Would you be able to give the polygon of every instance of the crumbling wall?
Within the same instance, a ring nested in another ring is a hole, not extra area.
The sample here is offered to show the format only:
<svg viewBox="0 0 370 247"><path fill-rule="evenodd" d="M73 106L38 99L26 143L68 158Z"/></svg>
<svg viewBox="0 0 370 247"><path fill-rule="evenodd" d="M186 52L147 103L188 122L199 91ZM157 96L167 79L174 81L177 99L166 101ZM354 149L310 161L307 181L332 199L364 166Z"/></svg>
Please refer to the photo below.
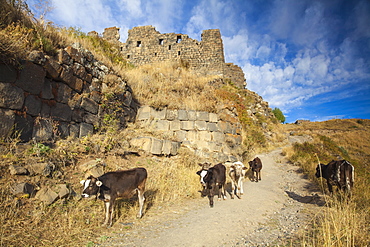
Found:
<svg viewBox="0 0 370 247"><path fill-rule="evenodd" d="M93 133L100 124L101 117L106 113L102 105L102 98L104 90L109 82L104 80L105 76L115 74L108 67L96 60L90 52L75 44L59 51L55 57L46 56L42 52L34 51L30 53L28 60L23 62L19 69L5 64L0 64L0 137L4 138L18 132L23 141L27 141L33 138L44 141L60 137L74 136L81 137ZM125 125L124 121L134 121L136 114L136 106L132 99L131 92L125 82L116 76L116 83L120 83L123 89L121 107L124 114L121 124Z"/></svg>
<svg viewBox="0 0 370 247"><path fill-rule="evenodd" d="M237 87L244 88L246 85L243 71L239 66L225 63L223 43L219 29L204 30L201 37L201 41L189 38L187 34L167 33L163 34L159 32L152 26L141 26L132 28L128 32L128 37L125 43L121 43L121 50L122 56L134 65L139 65L167 61L179 61L185 66L198 73L205 75L218 75L231 80ZM114 38L120 29L114 28L107 28L102 35L105 39L117 42Z"/></svg>

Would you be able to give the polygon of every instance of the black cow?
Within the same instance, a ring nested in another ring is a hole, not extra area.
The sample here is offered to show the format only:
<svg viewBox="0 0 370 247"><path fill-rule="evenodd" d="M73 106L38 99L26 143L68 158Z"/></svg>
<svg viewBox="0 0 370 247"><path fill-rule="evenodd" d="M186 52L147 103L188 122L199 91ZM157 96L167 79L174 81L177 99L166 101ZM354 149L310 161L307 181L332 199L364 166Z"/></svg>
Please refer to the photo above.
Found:
<svg viewBox="0 0 370 247"><path fill-rule="evenodd" d="M137 217L141 218L143 213L144 195L145 185L147 177L147 172L145 168L134 168L134 169L111 172L106 173L101 176L97 178L91 176L86 179L81 181L84 186L82 197L86 198L95 195L101 200L105 203L106 212L105 221L103 225L110 226L112 225L113 211L116 198L130 198L137 190L139 202L139 211Z"/></svg>
<svg viewBox="0 0 370 247"><path fill-rule="evenodd" d="M261 160L257 157L253 160L248 162L252 171L252 181L258 182L258 180L261 180L261 174L262 164Z"/></svg>
<svg viewBox="0 0 370 247"><path fill-rule="evenodd" d="M222 197L225 201L226 199L225 185L226 179L226 167L222 164L220 163L212 167L209 167L211 163L206 163L202 164L198 164L203 168L196 173L200 176L200 181L203 186L203 189L202 196L206 196L208 195L210 206L211 207L213 207L214 203L213 199L214 197L214 190L217 186L218 188L218 200L221 200Z"/></svg>
<svg viewBox="0 0 370 247"><path fill-rule="evenodd" d="M352 164L345 160L335 161L333 160L326 165L320 164L316 167L316 171L315 175L317 178L322 177L327 180L328 189L332 195L333 191L332 186L337 186L337 189L346 192L350 197L351 193L351 190L353 186L354 182L354 168Z"/></svg>

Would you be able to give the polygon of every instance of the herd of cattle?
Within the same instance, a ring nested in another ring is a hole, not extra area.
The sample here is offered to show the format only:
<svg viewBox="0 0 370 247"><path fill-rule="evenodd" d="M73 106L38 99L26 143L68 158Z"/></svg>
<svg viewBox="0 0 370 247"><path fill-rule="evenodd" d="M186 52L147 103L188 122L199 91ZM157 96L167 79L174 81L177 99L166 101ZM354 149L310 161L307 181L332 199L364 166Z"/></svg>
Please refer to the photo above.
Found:
<svg viewBox="0 0 370 247"><path fill-rule="evenodd" d="M133 169L106 173L97 178L90 176L85 180L80 182L84 186L82 196L86 198L91 196L95 196L104 202L106 212L104 225L111 226L112 222L114 207L114 203L117 198L128 198L137 192L139 203L139 211L136 217L141 218L143 214L144 197L145 185L147 177L147 172L145 168L135 168ZM218 190L218 200L226 199L226 192L225 187L227 166L229 169L229 174L231 181L231 191L230 196L233 200L235 194L240 200L243 193L243 180L248 169L241 161L232 162L220 163L213 166L207 162L200 164L201 168L197 173L200 177L200 182L203 188L202 196L208 196L210 208L214 206L214 200L215 190ZM345 159L340 161L332 161L327 165L319 164L316 169L316 178L322 177L326 179L329 191L333 192L332 187L333 185L346 192L350 195L354 180L354 167ZM249 167L252 173L251 181L258 182L261 178L262 161L257 157L249 162Z"/></svg>

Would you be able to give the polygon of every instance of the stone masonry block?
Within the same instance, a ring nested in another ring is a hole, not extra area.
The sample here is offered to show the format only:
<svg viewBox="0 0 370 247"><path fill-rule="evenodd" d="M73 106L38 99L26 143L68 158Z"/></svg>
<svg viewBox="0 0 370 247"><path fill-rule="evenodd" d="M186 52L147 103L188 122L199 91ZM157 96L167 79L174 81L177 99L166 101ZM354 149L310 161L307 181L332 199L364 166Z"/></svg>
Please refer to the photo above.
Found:
<svg viewBox="0 0 370 247"><path fill-rule="evenodd" d="M172 142L169 140L164 140L163 143L162 150L162 154L166 155L170 155L171 154Z"/></svg>
<svg viewBox="0 0 370 247"><path fill-rule="evenodd" d="M186 136L187 140L192 141L194 141L198 139L198 132L194 130L190 130L192 131L187 131L187 135Z"/></svg>
<svg viewBox="0 0 370 247"><path fill-rule="evenodd" d="M169 125L170 127L169 121L165 120L156 120L155 128L158 130L165 131L169 130Z"/></svg>
<svg viewBox="0 0 370 247"><path fill-rule="evenodd" d="M151 117L155 118L153 119L158 119L162 120L166 119L166 110L168 109L159 110L159 111L152 109L151 112Z"/></svg>
<svg viewBox="0 0 370 247"><path fill-rule="evenodd" d="M218 121L218 127L220 128L221 132L226 133L232 133L232 129L230 124L229 123L224 121L220 121L219 123Z"/></svg>
<svg viewBox="0 0 370 247"><path fill-rule="evenodd" d="M30 93L33 94L37 95L42 91L43 87L44 81L46 74L45 70L40 66L28 61L23 64L23 68L18 79L15 83L17 86Z"/></svg>
<svg viewBox="0 0 370 247"><path fill-rule="evenodd" d="M194 122L195 129L199 131L203 131L207 130L207 125L206 121L198 121L200 120Z"/></svg>
<svg viewBox="0 0 370 247"><path fill-rule="evenodd" d="M209 113L207 112L197 112L197 120L202 121L209 121Z"/></svg>
<svg viewBox="0 0 370 247"><path fill-rule="evenodd" d="M188 118L188 112L185 110L178 110L178 119L181 121L186 121L190 120Z"/></svg>
<svg viewBox="0 0 370 247"><path fill-rule="evenodd" d="M182 124L181 129L184 130L194 130L194 121L181 121L181 126Z"/></svg>
<svg viewBox="0 0 370 247"><path fill-rule="evenodd" d="M216 123L218 122L218 115L214 113L209 113L209 122Z"/></svg>
<svg viewBox="0 0 370 247"><path fill-rule="evenodd" d="M213 122L209 122L208 124L207 122L207 130L212 132L216 132L220 131L220 129L217 124Z"/></svg>
<svg viewBox="0 0 370 247"><path fill-rule="evenodd" d="M80 126L80 130L79 132L80 136L79 136L80 138L86 136L90 134L94 134L93 133L94 128L92 124L85 123L81 123Z"/></svg>
<svg viewBox="0 0 370 247"><path fill-rule="evenodd" d="M98 113L99 105L94 101L88 98L83 98L81 103L81 107L87 111L93 113L93 114L97 114Z"/></svg>
<svg viewBox="0 0 370 247"><path fill-rule="evenodd" d="M188 113L188 119L189 121L193 121L197 120L197 112L192 110L189 110Z"/></svg>
<svg viewBox="0 0 370 247"><path fill-rule="evenodd" d="M175 137L177 141L181 142L186 140L187 136L187 132L182 130L178 131L175 131Z"/></svg>
<svg viewBox="0 0 370 247"><path fill-rule="evenodd" d="M212 139L213 141L223 143L225 140L225 134L221 132L212 132Z"/></svg>
<svg viewBox="0 0 370 247"><path fill-rule="evenodd" d="M8 108L16 110L20 110L22 108L24 101L24 94L23 90L8 83L0 83L0 107L4 108Z"/></svg>
<svg viewBox="0 0 370 247"><path fill-rule="evenodd" d="M130 141L130 145L131 145L141 150L143 150L149 152L151 150L152 142L152 138L150 137L137 137L139 138L134 138Z"/></svg>
<svg viewBox="0 0 370 247"><path fill-rule="evenodd" d="M211 152L221 152L222 146L222 144L218 142L209 142L209 147Z"/></svg>
<svg viewBox="0 0 370 247"><path fill-rule="evenodd" d="M166 119L169 120L174 120L178 119L178 110L169 110L167 109L166 115Z"/></svg>
<svg viewBox="0 0 370 247"><path fill-rule="evenodd" d="M169 129L173 131L176 131L181 130L181 122L179 120L175 120L173 121L169 121Z"/></svg>
<svg viewBox="0 0 370 247"><path fill-rule="evenodd" d="M159 155L162 154L163 141L155 138L152 139L152 144L150 152L153 154Z"/></svg>
<svg viewBox="0 0 370 247"><path fill-rule="evenodd" d="M13 128L15 121L15 115L13 111L11 110L0 109L0 138L2 137L6 137L10 136L12 128Z"/></svg>
<svg viewBox="0 0 370 247"><path fill-rule="evenodd" d="M212 136L211 132L207 131L199 131L198 134L198 139L202 141L210 141L212 140Z"/></svg>
<svg viewBox="0 0 370 247"><path fill-rule="evenodd" d="M146 120L150 119L151 109L152 108L148 106L144 106L144 107L139 108L137 115L137 120Z"/></svg>

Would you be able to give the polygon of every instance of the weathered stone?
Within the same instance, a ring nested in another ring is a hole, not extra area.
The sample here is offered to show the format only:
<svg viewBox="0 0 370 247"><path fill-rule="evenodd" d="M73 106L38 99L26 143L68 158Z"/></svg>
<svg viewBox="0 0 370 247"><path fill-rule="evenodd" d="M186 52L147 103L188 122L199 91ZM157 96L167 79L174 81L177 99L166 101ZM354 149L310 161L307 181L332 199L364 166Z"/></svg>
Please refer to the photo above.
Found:
<svg viewBox="0 0 370 247"><path fill-rule="evenodd" d="M194 141L198 139L198 132L194 130L189 130L191 131L187 131L186 134L186 139L190 141Z"/></svg>
<svg viewBox="0 0 370 247"><path fill-rule="evenodd" d="M40 116L44 118L49 118L50 116L51 109L48 103L42 103L41 108Z"/></svg>
<svg viewBox="0 0 370 247"><path fill-rule="evenodd" d="M186 110L178 110L178 119L181 121L187 121L189 120L188 113Z"/></svg>
<svg viewBox="0 0 370 247"><path fill-rule="evenodd" d="M79 132L80 134L79 138L93 134L94 128L95 127L91 124L85 123L81 123L80 126L80 130Z"/></svg>
<svg viewBox="0 0 370 247"><path fill-rule="evenodd" d="M208 141L208 142L212 140L212 136L210 132L206 131L200 131L199 130L198 135L199 140L204 141Z"/></svg>
<svg viewBox="0 0 370 247"><path fill-rule="evenodd" d="M212 132L212 140L216 142L221 143L225 142L225 134L221 132Z"/></svg>
<svg viewBox="0 0 370 247"><path fill-rule="evenodd" d="M41 100L33 95L28 95L25 100L25 106L26 112L32 116L37 116L40 114L41 110Z"/></svg>
<svg viewBox="0 0 370 247"><path fill-rule="evenodd" d="M175 120L173 121L169 121L169 129L172 131L176 131L181 130L181 122L179 120Z"/></svg>
<svg viewBox="0 0 370 247"><path fill-rule="evenodd" d="M29 171L29 172L31 176L37 175L41 175L47 177L49 177L54 169L54 165L50 163L36 163L34 164L29 164L24 167Z"/></svg>
<svg viewBox="0 0 370 247"><path fill-rule="evenodd" d="M28 170L22 166L16 165L10 165L9 167L9 171L11 175L26 175L28 174Z"/></svg>
<svg viewBox="0 0 370 247"><path fill-rule="evenodd" d="M81 103L81 107L87 111L91 113L96 114L98 113L99 105L94 101L88 98L83 98Z"/></svg>
<svg viewBox="0 0 370 247"><path fill-rule="evenodd" d="M41 94L41 98L46 99L53 99L54 97L54 95L52 93L52 84L50 80L46 78L45 79L43 87Z"/></svg>
<svg viewBox="0 0 370 247"><path fill-rule="evenodd" d="M217 142L209 142L209 148L211 152L221 152L222 146L222 144Z"/></svg>
<svg viewBox="0 0 370 247"><path fill-rule="evenodd" d="M207 130L212 131L210 132L215 132L220 131L220 129L217 124L213 122L209 122L208 124L207 122Z"/></svg>
<svg viewBox="0 0 370 247"><path fill-rule="evenodd" d="M50 205L58 199L58 194L50 189L51 188L44 187L39 190L36 195L35 198L41 201L46 205Z"/></svg>
<svg viewBox="0 0 370 247"><path fill-rule="evenodd" d="M152 110L151 113L151 117L154 119L164 120L166 116L166 109L162 109L164 110Z"/></svg>
<svg viewBox="0 0 370 247"><path fill-rule="evenodd" d="M26 114L22 115L15 115L15 131L19 132L20 134L20 139L24 141L28 141L33 138L32 137L34 123L34 119L30 116Z"/></svg>
<svg viewBox="0 0 370 247"><path fill-rule="evenodd" d="M21 71L20 76L18 80L16 80L15 84L27 92L37 95L42 91L43 87L44 81L46 74L45 70L40 66L33 63L29 61L26 61L23 65L22 63L23 68Z"/></svg>
<svg viewBox="0 0 370 247"><path fill-rule="evenodd" d="M78 63L83 64L84 64L83 57L81 53L76 49L71 46L69 46L65 48L66 51L73 60Z"/></svg>
<svg viewBox="0 0 370 247"><path fill-rule="evenodd" d="M67 104L69 100L71 97L72 89L65 84L63 83L57 83L57 89L58 87L56 98L57 101L61 103Z"/></svg>
<svg viewBox="0 0 370 247"><path fill-rule="evenodd" d="M35 186L29 183L16 183L11 187L11 191L13 195L21 195L28 194L28 196L33 196L35 193Z"/></svg>
<svg viewBox="0 0 370 247"><path fill-rule="evenodd" d="M181 129L184 130L194 130L194 121L181 121L181 126L182 124Z"/></svg>
<svg viewBox="0 0 370 247"><path fill-rule="evenodd" d="M151 149L152 142L152 138L150 137L137 137L139 138L135 138L131 139L130 144L130 145L139 149L145 151L149 152Z"/></svg>
<svg viewBox="0 0 370 247"><path fill-rule="evenodd" d="M27 59L32 62L36 64L43 65L46 61L46 59L43 53L43 52L35 50L31 51L28 55L28 58Z"/></svg>
<svg viewBox="0 0 370 247"><path fill-rule="evenodd" d="M38 141L45 141L52 140L53 138L53 126L51 121L40 119L42 120L37 121L33 129L33 137Z"/></svg>
<svg viewBox="0 0 370 247"><path fill-rule="evenodd" d="M100 125L99 124L99 117L97 115L87 112L84 115L84 122L95 125L96 126Z"/></svg>
<svg viewBox="0 0 370 247"><path fill-rule="evenodd" d="M158 130L165 131L169 130L169 121L165 120L157 120L155 126L156 129Z"/></svg>
<svg viewBox="0 0 370 247"><path fill-rule="evenodd" d="M57 193L59 198L62 199L67 198L69 195L70 194L70 190L68 188L66 184L57 184L53 190L53 191Z"/></svg>
<svg viewBox="0 0 370 247"><path fill-rule="evenodd" d="M44 67L45 68L47 77L52 78L50 79L58 80L61 72L63 68L59 63L52 58L48 56L46 56L46 61Z"/></svg>
<svg viewBox="0 0 370 247"><path fill-rule="evenodd" d="M155 138L152 139L152 144L150 152L153 154L159 155L163 153L162 152L163 141Z"/></svg>
<svg viewBox="0 0 370 247"><path fill-rule="evenodd" d="M192 110L189 110L188 113L188 119L189 121L193 121L197 120L197 112Z"/></svg>
<svg viewBox="0 0 370 247"><path fill-rule="evenodd" d="M174 120L178 119L178 111L176 110L171 110L167 109L166 115L166 119L171 121Z"/></svg>
<svg viewBox="0 0 370 247"><path fill-rule="evenodd" d="M4 108L8 108L16 110L20 110L22 108L24 101L24 94L23 90L8 83L0 83L0 107Z"/></svg>
<svg viewBox="0 0 370 247"><path fill-rule="evenodd" d="M197 112L197 120L202 121L209 121L209 113L207 112Z"/></svg>
<svg viewBox="0 0 370 247"><path fill-rule="evenodd" d="M171 142L171 153L169 154L173 155L177 155L178 153L178 149L180 148L180 144L182 143L179 142Z"/></svg>
<svg viewBox="0 0 370 247"><path fill-rule="evenodd" d="M99 103L100 103L102 98L102 94L100 92L96 91L92 91L90 94L90 99L91 99L96 102Z"/></svg>
<svg viewBox="0 0 370 247"><path fill-rule="evenodd" d="M75 89L75 86L77 77L75 75L74 77L73 70L68 66L64 66L60 75L60 79L67 84L70 88Z"/></svg>
<svg viewBox="0 0 370 247"><path fill-rule="evenodd" d="M78 78L83 79L84 79L87 73L85 67L78 63L74 63L72 67L72 69L74 73Z"/></svg>
<svg viewBox="0 0 370 247"><path fill-rule="evenodd" d="M0 109L0 137L4 138L8 137L12 134L12 130L14 126L15 122L15 115L13 111L11 110Z"/></svg>
<svg viewBox="0 0 370 247"><path fill-rule="evenodd" d="M76 138L80 136L80 125L78 124L73 124L69 126L69 130L70 136L74 137Z"/></svg>
<svg viewBox="0 0 370 247"><path fill-rule="evenodd" d="M171 154L172 142L169 140L164 140L163 143L162 150L162 154L166 155L170 155Z"/></svg>
<svg viewBox="0 0 370 247"><path fill-rule="evenodd" d="M54 107L53 105L51 108L51 115L54 119L63 121L67 121L67 122L71 121L72 111L70 107L68 105L60 103L57 102Z"/></svg>
<svg viewBox="0 0 370 247"><path fill-rule="evenodd" d="M217 123L218 121L218 115L215 113L209 113L209 122L213 123Z"/></svg>
<svg viewBox="0 0 370 247"><path fill-rule="evenodd" d="M187 140L186 137L187 139L187 132L182 130L178 131L175 131L175 135L174 135L177 141L181 142Z"/></svg>
<svg viewBox="0 0 370 247"><path fill-rule="evenodd" d="M17 78L17 70L12 66L7 65L2 63L0 63L0 73L1 77L0 78L0 82L7 83L14 83Z"/></svg>
<svg viewBox="0 0 370 247"><path fill-rule="evenodd" d="M232 133L232 129L230 124L228 122L220 121L218 123L218 127L220 128L221 132L226 133Z"/></svg>
<svg viewBox="0 0 370 247"><path fill-rule="evenodd" d="M83 110L79 109L74 109L72 112L71 120L75 122L82 122L84 117L85 112Z"/></svg>
<svg viewBox="0 0 370 247"><path fill-rule="evenodd" d="M137 116L137 120L146 120L150 119L152 108L148 106L144 106L144 107L139 108Z"/></svg>
<svg viewBox="0 0 370 247"><path fill-rule="evenodd" d="M87 177L90 175L95 176L93 177L98 177L104 174L104 164L102 164L100 160L91 160L89 161L84 163L80 165L79 164L79 169L85 173L86 177Z"/></svg>
<svg viewBox="0 0 370 247"><path fill-rule="evenodd" d="M199 131L203 131L207 130L207 123L204 121L195 121L194 124L195 129Z"/></svg>
<svg viewBox="0 0 370 247"><path fill-rule="evenodd" d="M57 127L57 135L61 138L65 138L69 136L69 125L67 123L63 122L59 122L58 126Z"/></svg>

